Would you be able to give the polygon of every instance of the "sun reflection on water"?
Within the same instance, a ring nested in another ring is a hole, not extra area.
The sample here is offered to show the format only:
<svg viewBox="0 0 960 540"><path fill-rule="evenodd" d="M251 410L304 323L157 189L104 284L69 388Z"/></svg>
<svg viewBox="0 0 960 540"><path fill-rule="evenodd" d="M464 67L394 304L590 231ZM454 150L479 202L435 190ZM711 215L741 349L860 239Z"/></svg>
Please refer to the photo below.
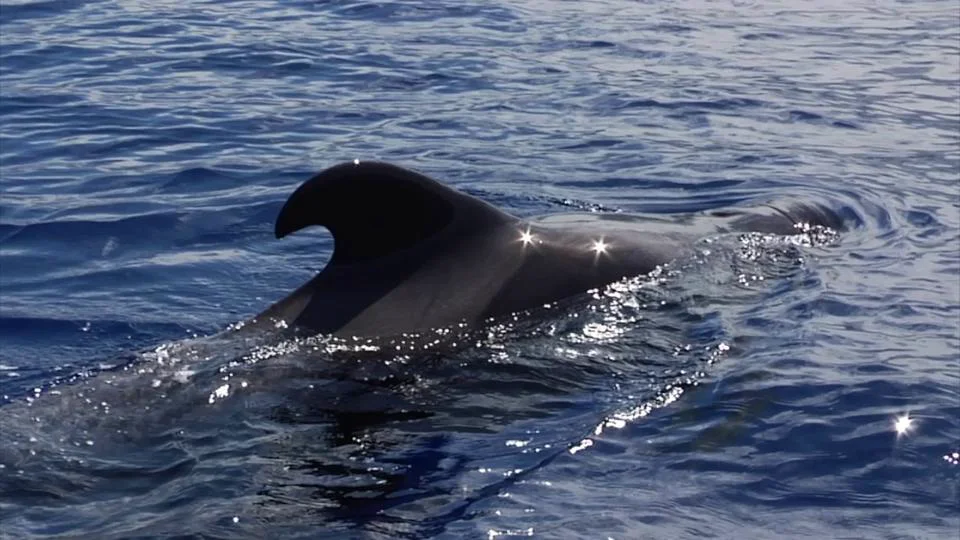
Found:
<svg viewBox="0 0 960 540"><path fill-rule="evenodd" d="M909 412L895 418L893 424L894 431L896 432L898 438L908 435L916 427L914 419L909 416Z"/></svg>

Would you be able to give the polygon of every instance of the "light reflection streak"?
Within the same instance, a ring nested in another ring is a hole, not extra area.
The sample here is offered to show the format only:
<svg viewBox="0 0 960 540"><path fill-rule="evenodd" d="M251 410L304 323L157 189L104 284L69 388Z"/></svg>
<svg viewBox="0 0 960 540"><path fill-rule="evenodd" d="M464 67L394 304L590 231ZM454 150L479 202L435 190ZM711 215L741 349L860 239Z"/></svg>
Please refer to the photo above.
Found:
<svg viewBox="0 0 960 540"><path fill-rule="evenodd" d="M527 536L529 537L534 535L534 530L532 526L526 529L509 529L503 530L489 529L487 532L487 536L488 540L491 540L500 536Z"/></svg>
<svg viewBox="0 0 960 540"><path fill-rule="evenodd" d="M689 375L681 372L682 376L665 385L660 393L651 399L642 402L627 410L617 412L609 416L595 426L593 433L567 449L570 454L575 454L589 448L595 444L595 440L600 437L609 429L624 429L629 425L646 417L658 409L668 406L676 401L683 395L687 388L697 386L705 374L702 370ZM718 361L731 348L725 342L721 342L709 352L706 362L710 366Z"/></svg>

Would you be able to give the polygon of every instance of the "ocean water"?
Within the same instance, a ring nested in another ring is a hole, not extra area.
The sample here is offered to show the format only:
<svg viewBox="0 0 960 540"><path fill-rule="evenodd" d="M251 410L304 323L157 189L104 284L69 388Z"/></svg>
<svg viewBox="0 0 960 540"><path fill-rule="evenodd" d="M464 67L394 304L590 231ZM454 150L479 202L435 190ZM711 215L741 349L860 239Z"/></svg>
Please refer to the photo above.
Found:
<svg viewBox="0 0 960 540"><path fill-rule="evenodd" d="M958 538L960 524L960 7L955 0L750 1L284 2L1 1L0 12L0 538ZM231 330L311 277L331 255L332 241L322 229L275 241L272 221L291 190L321 168L350 159L381 159L413 167L521 216L577 211L677 214L804 198L828 201L858 224L829 241L732 236L704 239L699 257L617 284L541 316L512 318L425 349L404 339L369 347L318 336L246 335Z"/></svg>

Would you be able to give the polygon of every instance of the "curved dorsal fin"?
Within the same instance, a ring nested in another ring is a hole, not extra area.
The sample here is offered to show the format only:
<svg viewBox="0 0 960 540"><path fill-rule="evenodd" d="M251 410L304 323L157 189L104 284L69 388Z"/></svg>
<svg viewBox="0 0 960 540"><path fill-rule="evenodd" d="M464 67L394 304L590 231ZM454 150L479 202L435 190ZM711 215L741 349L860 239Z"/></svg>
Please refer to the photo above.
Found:
<svg viewBox="0 0 960 540"><path fill-rule="evenodd" d="M515 219L487 203L449 188L426 176L398 166L379 162L347 162L326 169L305 182L290 196L279 213L275 226L275 236L280 238L311 225L319 225L328 229L334 237L334 253L330 263L352 263L375 259L412 246L455 224L463 232Z"/></svg>

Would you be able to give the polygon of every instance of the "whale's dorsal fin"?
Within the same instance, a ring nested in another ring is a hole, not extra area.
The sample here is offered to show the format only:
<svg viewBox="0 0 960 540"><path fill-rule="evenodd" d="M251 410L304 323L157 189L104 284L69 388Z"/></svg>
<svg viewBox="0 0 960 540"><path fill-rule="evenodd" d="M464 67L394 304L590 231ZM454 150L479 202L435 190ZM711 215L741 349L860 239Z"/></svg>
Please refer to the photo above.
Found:
<svg viewBox="0 0 960 540"><path fill-rule="evenodd" d="M326 169L305 182L290 196L279 213L275 226L275 236L280 238L311 225L319 225L328 229L334 237L334 253L330 264L347 264L377 259L410 247L452 226L464 233L515 219L485 202L447 187L426 176L398 166L379 162L347 162Z"/></svg>

